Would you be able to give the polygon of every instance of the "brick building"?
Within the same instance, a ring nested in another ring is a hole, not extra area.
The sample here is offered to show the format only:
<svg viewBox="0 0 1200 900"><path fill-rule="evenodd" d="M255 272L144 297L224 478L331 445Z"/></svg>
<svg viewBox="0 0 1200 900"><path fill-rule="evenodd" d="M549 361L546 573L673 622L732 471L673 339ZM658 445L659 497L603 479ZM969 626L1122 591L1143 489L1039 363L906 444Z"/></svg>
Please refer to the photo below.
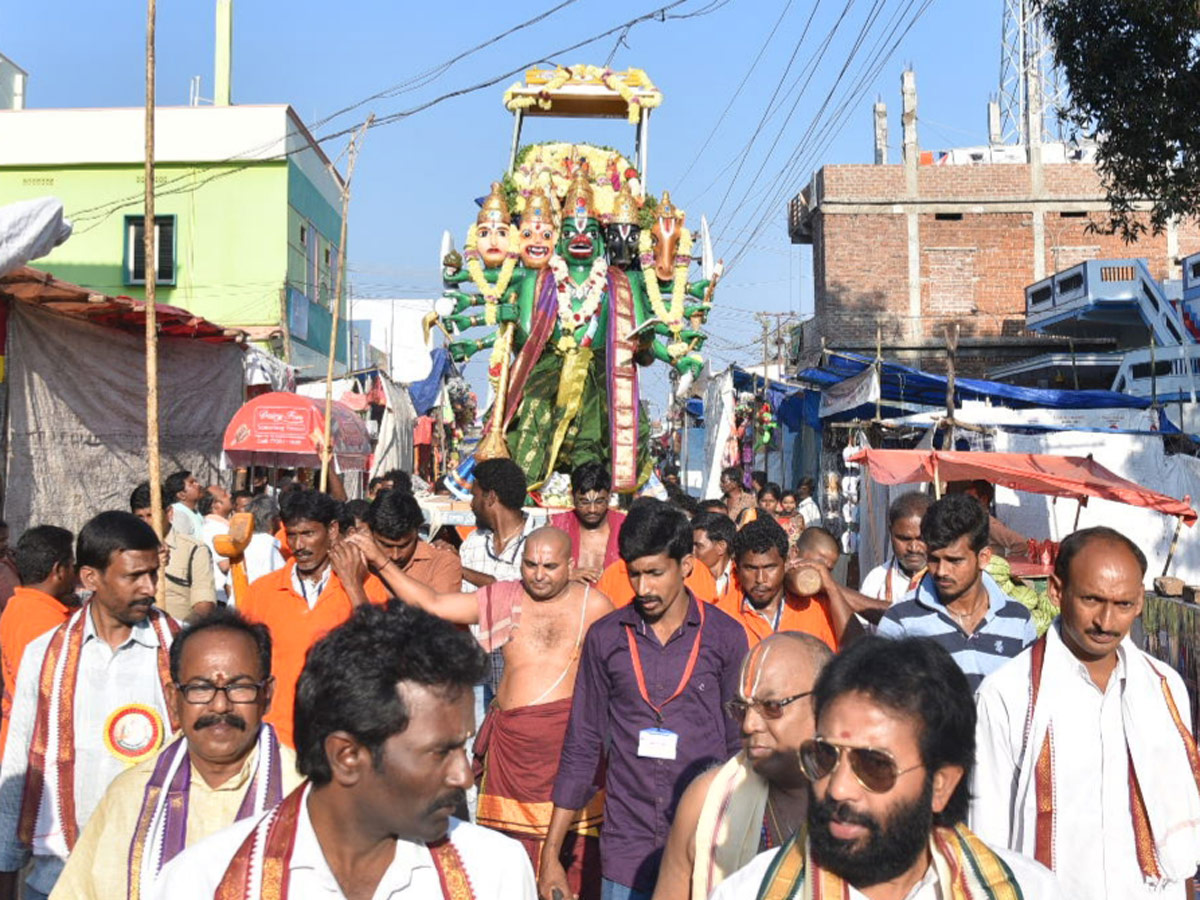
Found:
<svg viewBox="0 0 1200 900"><path fill-rule="evenodd" d="M1174 227L1129 245L1119 236L1090 231L1089 224L1104 225L1108 208L1095 165L1088 161L1069 162L1064 144L978 148L937 155L919 150L916 133L916 92L911 73L905 73L904 153L901 164L885 164L886 124L877 136L876 164L825 165L789 207L789 233L793 243L812 243L815 317L803 326L803 347L807 353L822 347L874 353L879 327L886 356L933 369L944 367L944 325L959 322L961 372L978 375L995 366L1066 346L1066 339L1029 333L1024 327L1026 285L1087 259L1145 257L1155 278L1180 278L1179 259L1200 250L1200 230L1193 224ZM1075 343L1082 351L1113 349L1104 338Z"/></svg>

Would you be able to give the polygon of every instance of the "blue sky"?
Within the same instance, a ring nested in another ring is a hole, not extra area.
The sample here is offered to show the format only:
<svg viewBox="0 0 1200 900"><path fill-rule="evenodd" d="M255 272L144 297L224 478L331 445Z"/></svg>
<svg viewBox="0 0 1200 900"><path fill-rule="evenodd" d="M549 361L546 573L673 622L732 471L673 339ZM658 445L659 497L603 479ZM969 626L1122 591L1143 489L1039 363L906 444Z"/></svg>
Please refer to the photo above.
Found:
<svg viewBox="0 0 1200 900"><path fill-rule="evenodd" d="M899 74L910 63L917 72L921 144L926 150L986 142L986 100L997 91L1003 0L932 0L886 62L872 49L892 44L890 23L908 22L927 0L687 0L668 14L708 13L638 24L618 47L613 37L560 56L558 50L654 9L670 0L574 0L543 21L462 60L427 86L376 99L314 130L319 137L351 127L371 110L382 118L544 57L560 63L604 63L615 48L613 67L643 67L666 96L651 126L649 189L668 189L696 227L701 213L708 213L720 256L739 256L718 293L709 351L717 362L757 360L755 310L811 310L811 253L787 243L785 203L821 164L872 160L872 103L879 96L888 104L892 161L899 159ZM340 4L235 0L234 103L290 103L310 124L397 84L555 5L553 0L416 4L410 0L351 0ZM458 245L474 215L473 201L506 166L512 119L500 103L509 79L370 131L352 185L349 254L351 289L359 297L435 296L440 287L436 262L441 230L450 228ZM142 103L144 12L143 4L42 0L7 8L0 50L30 72L28 104L39 107L131 106ZM186 105L191 76L202 75L204 96L211 96L214 0L160 1L158 23L159 103ZM529 139L593 140L632 151L632 129L622 123L541 122L525 130ZM852 60L817 127L812 125L849 56ZM761 59L735 102L729 102L759 52ZM342 152L345 137L325 145L331 157ZM857 55L850 57L859 33L869 23ZM833 108L845 114L830 122Z"/></svg>

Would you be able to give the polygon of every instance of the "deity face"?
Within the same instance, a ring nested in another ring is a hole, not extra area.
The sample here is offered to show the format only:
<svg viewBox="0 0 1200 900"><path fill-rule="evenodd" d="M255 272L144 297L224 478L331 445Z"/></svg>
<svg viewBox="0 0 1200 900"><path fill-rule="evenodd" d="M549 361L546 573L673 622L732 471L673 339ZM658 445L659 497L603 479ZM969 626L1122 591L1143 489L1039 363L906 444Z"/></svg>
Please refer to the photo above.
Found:
<svg viewBox="0 0 1200 900"><path fill-rule="evenodd" d="M527 224L522 224L518 237L520 258L524 266L530 269L543 269L548 263L555 244L555 229L551 223L541 220L535 220Z"/></svg>
<svg viewBox="0 0 1200 900"><path fill-rule="evenodd" d="M660 281L671 281L674 277L675 258L680 239L682 222L673 215L656 217L652 232L655 273Z"/></svg>
<svg viewBox="0 0 1200 900"><path fill-rule="evenodd" d="M589 217L581 229L577 218L571 217L564 222L559 243L559 253L572 265L589 265L596 259L604 254L605 248L599 225L595 219Z"/></svg>
<svg viewBox="0 0 1200 900"><path fill-rule="evenodd" d="M496 268L502 265L510 248L510 226L503 222L486 222L477 224L477 247L486 268Z"/></svg>
<svg viewBox="0 0 1200 900"><path fill-rule="evenodd" d="M640 227L635 224L611 224L605 227L605 237L609 262L623 270L640 269L639 249Z"/></svg>

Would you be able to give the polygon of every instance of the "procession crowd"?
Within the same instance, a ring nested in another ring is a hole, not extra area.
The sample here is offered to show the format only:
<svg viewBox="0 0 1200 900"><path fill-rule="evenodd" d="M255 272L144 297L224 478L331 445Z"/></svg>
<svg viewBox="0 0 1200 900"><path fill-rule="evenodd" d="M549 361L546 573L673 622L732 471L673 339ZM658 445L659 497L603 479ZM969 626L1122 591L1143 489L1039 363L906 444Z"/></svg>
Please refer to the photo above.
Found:
<svg viewBox="0 0 1200 900"><path fill-rule="evenodd" d="M587 463L572 473L572 508L543 519L528 515L526 474L512 460L479 462L470 500L476 529L423 535L426 519L404 471L372 481L370 500L345 502L301 486L234 494L179 471L166 480L166 538L149 526L150 485L133 489L128 510L98 512L77 534L47 523L21 533L9 562L19 581L0 616L0 898L374 898L680 900L837 897L874 900L1183 898L1200 862L1200 763L1183 679L1134 645L1129 633L1142 608L1146 558L1133 539L1109 528L1086 528L1063 539L1048 589L1059 616L1044 629L988 575L994 518L969 493L899 495L887 512L892 554L855 589L842 582L841 543L821 525L810 481L795 495L765 483L751 494L737 468L724 472L721 501L639 499L616 510L607 468ZM222 557L234 511L254 516L241 563Z"/></svg>

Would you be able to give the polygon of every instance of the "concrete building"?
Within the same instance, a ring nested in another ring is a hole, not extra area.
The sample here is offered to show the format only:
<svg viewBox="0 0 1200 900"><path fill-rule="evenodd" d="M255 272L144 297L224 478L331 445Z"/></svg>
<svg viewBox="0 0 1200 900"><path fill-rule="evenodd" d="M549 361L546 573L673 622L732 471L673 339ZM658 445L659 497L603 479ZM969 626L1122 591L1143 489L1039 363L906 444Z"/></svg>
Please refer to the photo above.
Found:
<svg viewBox="0 0 1200 900"><path fill-rule="evenodd" d="M812 244L815 317L802 327L805 352L825 347L874 354L879 327L886 356L937 370L945 364L945 326L958 322L960 372L978 374L1000 364L1068 345L1067 338L1026 332L1024 287L1052 273L1090 259L1144 257L1154 278L1180 278L1180 259L1200 249L1200 229L1189 223L1127 245L1120 237L1089 229L1105 224L1108 207L1090 150L1057 143L989 146L933 153L918 147L916 77L908 71L903 76L903 152L900 164L887 164L886 110L876 105L876 164L825 165L790 205L788 227L792 243ZM1111 348L1111 340L1094 337L1074 341L1075 350L1086 352Z"/></svg>

